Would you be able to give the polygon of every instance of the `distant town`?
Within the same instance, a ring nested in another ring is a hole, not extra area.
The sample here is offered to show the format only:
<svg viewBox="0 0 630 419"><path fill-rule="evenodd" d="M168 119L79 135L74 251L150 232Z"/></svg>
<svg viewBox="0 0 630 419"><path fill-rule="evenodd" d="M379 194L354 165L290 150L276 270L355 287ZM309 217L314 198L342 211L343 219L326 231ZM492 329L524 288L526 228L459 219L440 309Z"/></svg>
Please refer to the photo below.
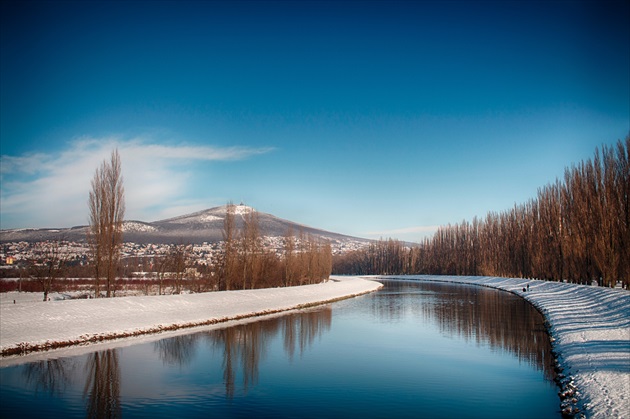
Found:
<svg viewBox="0 0 630 419"><path fill-rule="evenodd" d="M48 250L49 241L33 242L19 241L21 242L9 242L0 244L0 267L3 271L0 276L6 278L20 276L16 269L26 267L46 259ZM133 265L138 268L134 273L138 277L151 271L151 266L155 258L162 258L169 254L174 245L170 244L154 243L143 244L131 242L124 242L122 249L122 260L126 266ZM223 247L223 241L188 245L189 251L188 255L192 266L205 267L211 266L219 260ZM86 241L64 241L59 241L59 250L71 265L87 267L88 263L89 246ZM361 249L367 246L365 241L339 240L329 240L333 256ZM262 236L262 243L266 251L274 253L277 257L282 257L285 250L285 238L274 236ZM299 249L299 238L296 238L296 248Z"/></svg>

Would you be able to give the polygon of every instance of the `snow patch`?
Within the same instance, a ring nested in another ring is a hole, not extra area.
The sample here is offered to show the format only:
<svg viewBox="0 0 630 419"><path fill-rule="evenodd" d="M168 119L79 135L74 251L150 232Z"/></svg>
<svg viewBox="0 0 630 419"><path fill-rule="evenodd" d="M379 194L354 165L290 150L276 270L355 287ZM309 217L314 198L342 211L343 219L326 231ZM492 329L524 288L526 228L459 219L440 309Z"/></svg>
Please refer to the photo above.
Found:
<svg viewBox="0 0 630 419"><path fill-rule="evenodd" d="M221 217L216 216L212 215L203 215L198 219L203 222L208 222L222 220L224 219Z"/></svg>
<svg viewBox="0 0 630 419"><path fill-rule="evenodd" d="M253 208L245 205L240 204L242 205L235 205L234 208L234 214L237 215L244 215L257 211Z"/></svg>
<svg viewBox="0 0 630 419"><path fill-rule="evenodd" d="M144 223L132 221L125 221L123 224L123 232L153 232L158 230L154 227L150 225Z"/></svg>

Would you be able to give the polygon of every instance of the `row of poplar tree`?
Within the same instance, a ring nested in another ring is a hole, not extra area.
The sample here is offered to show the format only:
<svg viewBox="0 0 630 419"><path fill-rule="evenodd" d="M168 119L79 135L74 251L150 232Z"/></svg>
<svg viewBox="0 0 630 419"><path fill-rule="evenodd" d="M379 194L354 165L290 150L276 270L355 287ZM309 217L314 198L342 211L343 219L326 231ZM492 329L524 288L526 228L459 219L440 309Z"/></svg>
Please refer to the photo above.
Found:
<svg viewBox="0 0 630 419"><path fill-rule="evenodd" d="M619 140L615 146L604 146L596 150L593 158L566 169L562 179L539 189L536 197L503 212L489 212L483 220L476 217L470 222L464 220L459 224L443 226L431 237L425 239L417 246L409 247L397 240L383 240L371 244L368 248L337 257L334 262L333 272L341 274L431 274L503 276L533 278L589 284L595 279L600 285L613 286L620 280L627 290L630 286L630 135L623 141Z"/></svg>

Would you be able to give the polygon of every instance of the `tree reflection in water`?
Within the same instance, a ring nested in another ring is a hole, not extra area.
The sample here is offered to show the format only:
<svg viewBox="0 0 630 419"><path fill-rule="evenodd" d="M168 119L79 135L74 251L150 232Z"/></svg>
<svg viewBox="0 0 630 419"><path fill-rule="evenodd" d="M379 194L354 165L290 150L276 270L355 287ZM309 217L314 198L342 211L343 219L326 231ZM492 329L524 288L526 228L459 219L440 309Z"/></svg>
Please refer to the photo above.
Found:
<svg viewBox="0 0 630 419"><path fill-rule="evenodd" d="M196 347L195 343L199 340L200 336L199 334L189 334L161 340L154 343L155 348L162 362L167 365L176 365L182 367L188 365L194 356Z"/></svg>
<svg viewBox="0 0 630 419"><path fill-rule="evenodd" d="M258 381L260 361L265 357L269 344L279 332L283 333L283 348L291 360L298 348L301 354L312 344L315 338L330 329L332 317L332 309L330 305L316 310L288 315L250 323L215 331L209 333L208 338L214 347L223 349L223 374L226 391L226 397L230 398L234 397L235 381L238 367L242 368L243 388L246 392L250 385L255 385Z"/></svg>
<svg viewBox="0 0 630 419"><path fill-rule="evenodd" d="M313 344L314 340L324 332L330 330L332 319L332 306L324 306L314 310L289 314L282 316L243 324L223 329L164 339L154 343L154 348L164 364L183 366L189 364L195 355L198 342L204 338L222 358L223 379L226 397L230 398L234 397L236 382L239 370L242 371L242 383L244 391L258 382L260 361L265 357L270 343L278 334L282 333L284 349L289 359L293 359L297 350L301 356L306 349Z"/></svg>
<svg viewBox="0 0 630 419"><path fill-rule="evenodd" d="M322 332L330 330L332 319L332 309L328 307L325 309L304 313L294 319L288 318L284 318L284 347L291 361L293 357L297 346L299 346L300 357L306 349L312 345L316 337L321 336Z"/></svg>
<svg viewBox="0 0 630 419"><path fill-rule="evenodd" d="M85 367L85 382L82 397L87 398L86 409L86 416L92 418L112 418L121 416L120 393L120 369L118 359L117 349L104 350L87 355ZM47 392L52 396L61 395L65 392L66 386L72 386L72 377L76 371L75 358L58 358L39 361L25 364L23 372L27 383L35 387L36 392L40 390Z"/></svg>
<svg viewBox="0 0 630 419"><path fill-rule="evenodd" d="M27 382L35 387L35 392L42 391L50 393L52 395L61 394L65 391L66 385L71 384L71 379L72 367L69 359L50 359L30 363L25 365L24 374Z"/></svg>
<svg viewBox="0 0 630 419"><path fill-rule="evenodd" d="M118 354L116 349L104 350L106 351L96 352L88 355L86 366L86 371L87 375L84 390L84 397L87 397L87 416L91 418L112 418L121 416L120 391L120 370L118 358Z"/></svg>
<svg viewBox="0 0 630 419"><path fill-rule="evenodd" d="M550 339L545 329L543 316L529 303L517 296L501 291L477 286L417 281L385 281L387 287L382 291L388 298L375 298L371 308L376 315L394 322L403 317L408 309L420 319L435 320L441 332L449 336L455 336L509 352L543 372L546 379L553 380L555 376L553 357L549 355L551 351ZM423 295L421 300L415 300L419 294Z"/></svg>

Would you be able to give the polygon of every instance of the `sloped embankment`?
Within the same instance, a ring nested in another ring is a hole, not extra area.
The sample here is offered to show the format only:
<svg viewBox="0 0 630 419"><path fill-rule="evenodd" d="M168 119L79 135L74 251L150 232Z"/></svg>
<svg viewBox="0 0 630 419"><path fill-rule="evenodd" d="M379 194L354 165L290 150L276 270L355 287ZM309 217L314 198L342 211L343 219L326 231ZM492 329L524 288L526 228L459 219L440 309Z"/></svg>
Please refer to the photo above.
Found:
<svg viewBox="0 0 630 419"><path fill-rule="evenodd" d="M327 303L367 293L382 287L381 283L359 278L337 278L323 283L303 286L163 296L130 297L84 300L67 300L18 304L3 304L0 308L0 351L2 356L15 355L35 351L154 333L163 331L207 325L265 315Z"/></svg>

